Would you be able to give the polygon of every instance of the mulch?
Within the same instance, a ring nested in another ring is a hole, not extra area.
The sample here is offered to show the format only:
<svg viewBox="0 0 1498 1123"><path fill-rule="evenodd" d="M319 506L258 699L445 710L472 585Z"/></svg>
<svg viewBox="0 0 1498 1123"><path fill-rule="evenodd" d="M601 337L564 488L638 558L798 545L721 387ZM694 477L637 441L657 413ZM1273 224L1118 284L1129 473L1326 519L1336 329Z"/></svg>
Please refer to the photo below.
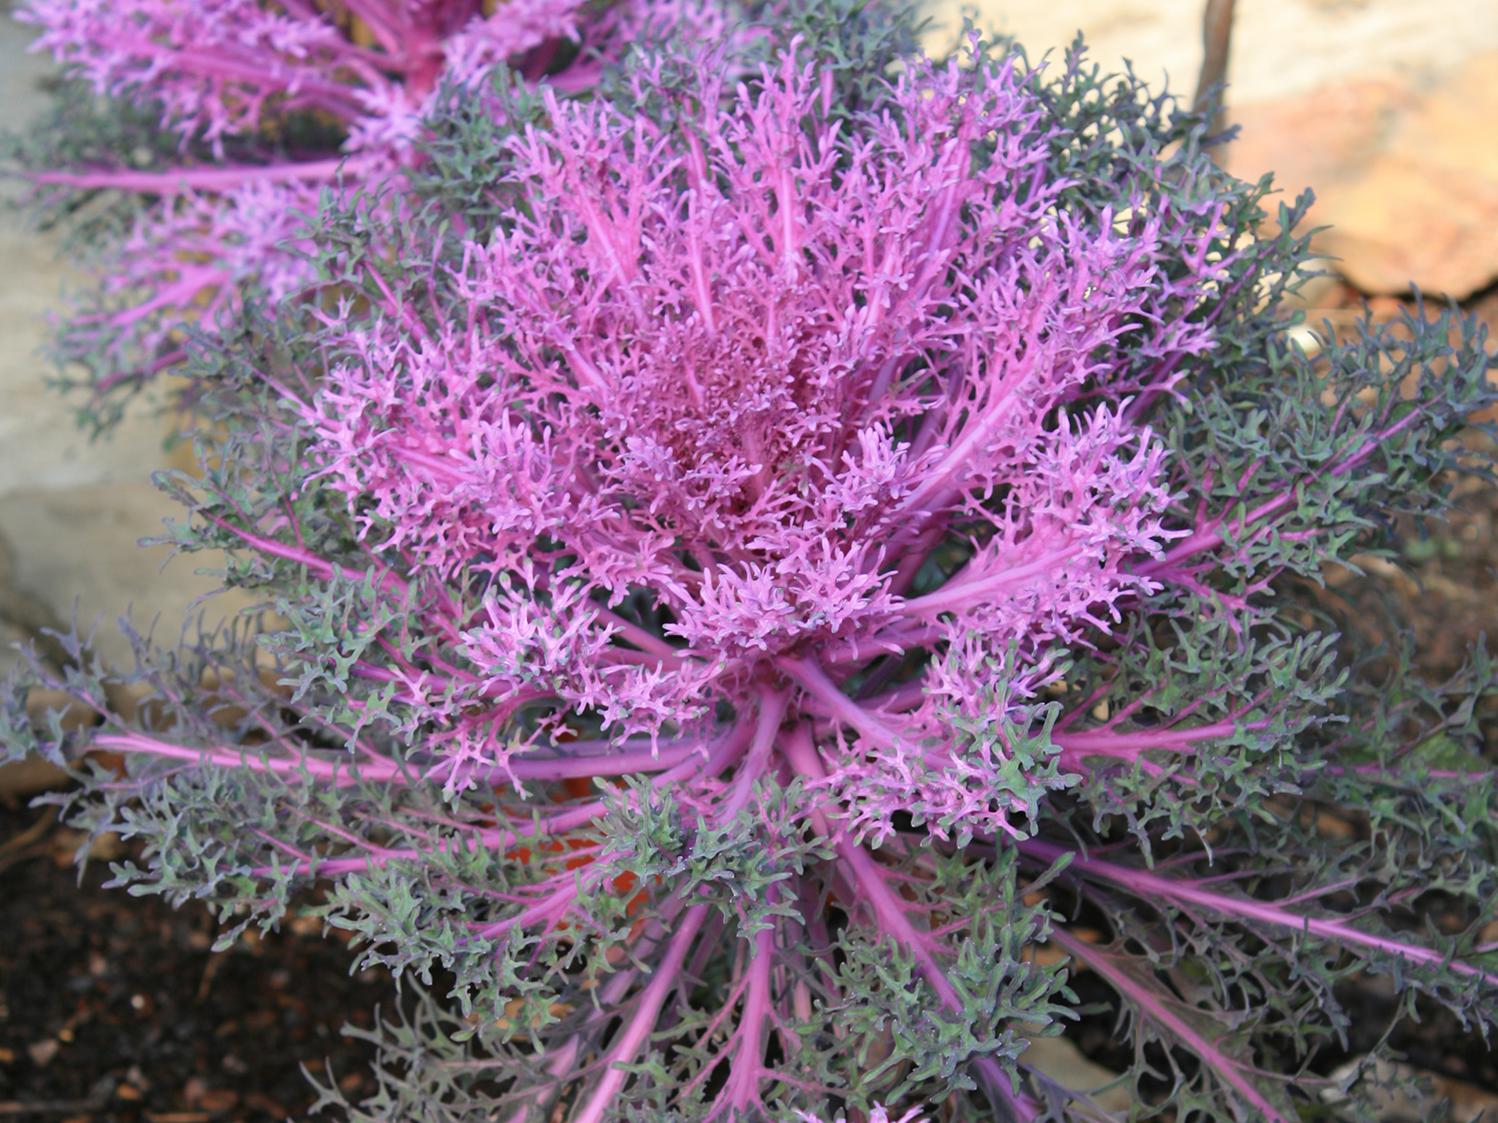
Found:
<svg viewBox="0 0 1498 1123"><path fill-rule="evenodd" d="M300 917L270 935L250 934L225 953L211 953L217 922L199 905L174 910L159 899L103 889L109 857L125 854L120 844L98 846L80 882L72 859L83 837L56 824L49 809L31 809L14 799L0 806L0 1121L194 1123L302 1118L315 1097L302 1065L326 1082L329 1069L352 1098L373 1091L372 1048L339 1032L347 1022L369 1027L376 1006L392 1002L391 982L372 970L350 976L351 953L337 934L324 939L320 923Z"/></svg>

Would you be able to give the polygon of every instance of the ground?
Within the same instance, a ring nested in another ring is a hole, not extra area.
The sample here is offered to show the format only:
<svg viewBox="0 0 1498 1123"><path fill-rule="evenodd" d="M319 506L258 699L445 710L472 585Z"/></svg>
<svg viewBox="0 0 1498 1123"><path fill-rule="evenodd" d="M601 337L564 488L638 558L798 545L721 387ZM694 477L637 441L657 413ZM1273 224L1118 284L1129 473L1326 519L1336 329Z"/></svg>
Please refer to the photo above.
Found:
<svg viewBox="0 0 1498 1123"><path fill-rule="evenodd" d="M0 980L0 1120L143 1123L209 1123L213 1120L264 1121L304 1118L313 1094L302 1067L326 1081L328 1072L353 1096L372 1090L368 1047L341 1034L345 1021L368 1026L376 1006L390 1003L389 980L368 972L350 977L348 948L337 939L319 939L320 923L300 920L265 938L252 934L226 953L211 953L216 924L206 912L103 889L109 857L123 857L123 846L107 840L93 855L80 883L73 861L82 836L57 826L50 809L22 809L17 799L0 800Z"/></svg>

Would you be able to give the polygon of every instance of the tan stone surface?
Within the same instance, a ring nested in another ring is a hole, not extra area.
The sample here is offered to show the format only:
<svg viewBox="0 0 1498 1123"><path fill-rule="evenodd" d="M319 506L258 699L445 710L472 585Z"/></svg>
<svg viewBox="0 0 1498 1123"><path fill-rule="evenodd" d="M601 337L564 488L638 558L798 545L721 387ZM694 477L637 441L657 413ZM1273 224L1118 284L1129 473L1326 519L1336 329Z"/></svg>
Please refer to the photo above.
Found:
<svg viewBox="0 0 1498 1123"><path fill-rule="evenodd" d="M1133 1096L1127 1086L1108 1087L1119 1075L1087 1059L1070 1039L1062 1037L1035 1037L1023 1054L1023 1061L1065 1088L1086 1093L1096 1106L1109 1111L1125 1111L1130 1105Z"/></svg>
<svg viewBox="0 0 1498 1123"><path fill-rule="evenodd" d="M1487 0L1238 0L1230 79L1232 100L1238 104L1280 99L1348 78L1392 74L1428 83L1471 55L1498 48L1498 4ZM1140 75L1152 82L1168 75L1171 87L1190 95L1201 62L1200 27L1204 0L941 0L930 7L939 24L932 31L932 42L951 42L965 8L977 8L979 27L1016 36L1034 57L1068 44L1079 29L1085 32L1094 58L1110 67L1132 58Z"/></svg>
<svg viewBox="0 0 1498 1123"><path fill-rule="evenodd" d="M1333 228L1318 243L1350 280L1369 293L1399 293L1414 283L1428 292L1464 297L1498 279L1498 3L1463 0L1239 0L1228 80L1230 119L1244 128L1228 157L1233 171L1252 179L1269 170L1290 193L1311 185L1320 199L1310 221ZM1033 57L1066 45L1080 28L1095 59L1109 69L1131 58L1139 75L1190 96L1201 60L1200 28L1203 0L1097 0L1072 4L1027 0L978 0L979 26L1017 36ZM943 29L932 34L936 43L950 39L961 5L937 4Z"/></svg>
<svg viewBox="0 0 1498 1123"><path fill-rule="evenodd" d="M168 561L171 553L165 548L141 549L137 544L141 538L162 534L164 519L178 517L179 508L147 482L108 482L70 487L16 490L0 498L0 523L16 547L16 583L68 619L77 603L80 624L86 627L98 619L98 649L107 659L122 661L130 651L114 624L127 613L137 628L145 631L157 618L157 637L167 643L175 641L191 602L217 588L214 579L194 572L214 563L203 555L182 556ZM15 533L24 527L25 538Z"/></svg>
<svg viewBox="0 0 1498 1123"><path fill-rule="evenodd" d="M1396 76L1349 80L1300 98L1238 108L1233 116L1243 127L1242 139L1229 151L1229 167L1246 177L1270 168L1289 191L1312 185L1318 199L1309 221L1330 228L1318 237L1318 249L1337 260L1337 268L1364 293L1400 293L1413 286L1462 299L1498 279L1498 51L1474 55L1427 86Z"/></svg>
<svg viewBox="0 0 1498 1123"><path fill-rule="evenodd" d="M138 550L138 539L160 533L163 519L177 514L177 505L155 491L148 482L151 472L165 465L162 423L140 410L106 440L90 442L73 423L74 402L44 385L53 368L42 356L48 317L65 307L64 290L82 283L82 276L59 262L59 242L30 228L0 201L0 536L11 545L15 585L66 618L76 605L82 623L100 620L99 649L106 658L123 659L128 650L112 623L129 608L142 626L160 616L160 635L175 637L193 599L212 590L215 582L192 572L205 562L192 558L178 559L163 571L166 552ZM5 128L19 126L45 104L38 82L50 72L44 60L24 52L30 33L0 14L0 101L7 109ZM0 672L13 661L14 628L0 625ZM16 191L15 184L0 182L0 193Z"/></svg>

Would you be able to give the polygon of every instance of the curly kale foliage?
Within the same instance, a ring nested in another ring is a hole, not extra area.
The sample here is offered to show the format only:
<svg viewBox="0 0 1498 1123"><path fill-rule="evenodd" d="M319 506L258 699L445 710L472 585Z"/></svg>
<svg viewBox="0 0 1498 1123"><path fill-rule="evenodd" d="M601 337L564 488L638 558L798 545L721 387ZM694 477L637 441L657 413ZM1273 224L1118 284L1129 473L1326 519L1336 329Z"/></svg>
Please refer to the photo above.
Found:
<svg viewBox="0 0 1498 1123"><path fill-rule="evenodd" d="M796 15L781 31L686 46L648 36L588 101L500 78L440 85L402 192L325 190L306 205L294 300L245 299L182 347L204 414L199 473L162 479L188 512L168 537L180 550L228 550L224 582L262 597L262 615L111 671L70 637L71 665L17 682L0 724L9 753L40 749L79 773L64 801L75 823L139 839L142 854L115 871L131 891L210 903L233 934L308 909L401 979L405 998L372 1034L385 1052L378 1093L358 1105L326 1086L322 1106L351 1119L546 1121L1111 1118L1094 1100L1041 1072L1032 1043L1102 1013L1133 1043L1131 1120L1357 1118L1374 1066L1342 1090L1313 1074L1348 1028L1347 990L1368 977L1393 990L1403 1018L1444 1007L1484 1035L1497 1021L1495 788L1480 716L1494 681L1485 651L1448 683L1422 680L1407 648L1369 649L1323 580L1372 556L1398 558L1401 528L1442 515L1452 474L1484 468L1462 428L1494 399L1486 338L1451 311L1362 330L1310 357L1290 343L1283 300L1307 274L1303 200L1270 213L1272 184L1235 181L1207 158L1204 121L1128 76L1102 76L1077 49L1043 67L974 38L960 66L910 54L908 21L850 2ZM37 723L24 704L36 684L76 698L73 712ZM82 757L90 747L122 755L124 775ZM1108 998L1082 1003L1079 966Z"/></svg>
<svg viewBox="0 0 1498 1123"><path fill-rule="evenodd" d="M37 28L35 46L59 63L66 83L56 116L0 149L34 186L33 206L45 222L69 222L88 251L95 279L54 341L62 386L88 391L80 412L99 431L117 422L131 398L167 372L184 372L186 338L196 332L215 333L253 301L292 301L312 279L304 260L317 249L301 228L323 190L349 196L372 191L390 206L380 223L398 226L411 171L434 157L455 174L475 144L456 138L453 121L461 118L471 136L505 120L509 99L491 96L491 86L546 84L585 95L638 43L725 36L741 13L727 0L534 0L517 6L492 0L372 0L351 6L314 0L22 0L16 18Z"/></svg>

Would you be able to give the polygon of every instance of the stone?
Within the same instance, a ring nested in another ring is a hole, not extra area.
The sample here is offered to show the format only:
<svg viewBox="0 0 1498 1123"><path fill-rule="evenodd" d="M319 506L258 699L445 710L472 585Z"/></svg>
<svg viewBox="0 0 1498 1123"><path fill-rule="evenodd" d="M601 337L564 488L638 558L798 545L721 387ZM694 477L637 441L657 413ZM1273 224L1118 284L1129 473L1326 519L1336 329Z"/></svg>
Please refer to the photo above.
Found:
<svg viewBox="0 0 1498 1123"><path fill-rule="evenodd" d="M87 283L85 275L62 262L60 240L27 227L20 215L4 206L19 190L14 180L0 184L0 369L0 541L0 611L0 674L16 660L9 644L40 617L70 619L75 607L83 626L99 620L98 649L107 662L128 660L131 652L113 622L129 610L142 628L156 618L161 639L174 640L195 599L215 589L214 579L193 572L219 563L209 554L180 559L163 569L167 552L140 550L137 540L161 533L163 519L180 515L180 508L150 485L150 474L173 463L163 447L168 424L147 409L135 409L106 437L91 441L74 422L78 402L45 384L54 370L43 356L50 318L65 311L64 291ZM33 32L0 13L0 95L10 115L8 125L22 126L46 106L42 83L54 70L44 57L26 53ZM12 619L3 610L7 604L27 607L25 622Z"/></svg>
<svg viewBox="0 0 1498 1123"><path fill-rule="evenodd" d="M92 442L74 421L79 401L50 387L47 380L57 372L44 354L51 319L67 310L66 294L86 284L86 274L63 263L61 239L30 228L9 204L21 189L15 180L0 180L0 343L0 495L18 488L60 487L109 481L143 479L162 462L163 423L144 409L136 411L108 438ZM46 105L40 84L52 71L43 59L25 52L31 32L0 15L0 101L8 108L6 127L22 127Z"/></svg>
<svg viewBox="0 0 1498 1123"><path fill-rule="evenodd" d="M1022 1056L1022 1061L1069 1090L1087 1092L1107 1088L1089 1097L1094 1104L1106 1111L1127 1111L1132 1101L1131 1089L1122 1084L1106 1087L1119 1079L1119 1075L1086 1058L1072 1042L1064 1037L1034 1037Z"/></svg>
<svg viewBox="0 0 1498 1123"><path fill-rule="evenodd" d="M0 679L23 664L23 660L16 646L25 643L28 637L23 631L4 619L0 619Z"/></svg>
<svg viewBox="0 0 1498 1123"><path fill-rule="evenodd" d="M1317 250L1334 259L1337 270L1365 294L1395 294L1418 288L1426 293L1462 299L1498 280L1498 146L1492 122L1498 121L1498 50L1471 57L1429 85L1390 77L1358 79L1303 96L1237 109L1233 115L1244 131L1228 152L1228 168L1248 178L1269 170L1289 193L1310 185L1318 197L1307 224L1328 227L1316 236Z"/></svg>
<svg viewBox="0 0 1498 1123"><path fill-rule="evenodd" d="M1367 293L1406 293L1412 282L1425 291L1463 298L1498 278L1498 153L1492 122L1498 119L1498 4L1449 0L1283 0L1273 4L1238 3L1228 75L1228 120L1243 129L1226 153L1230 169L1252 179L1271 169L1288 195L1311 185L1320 198L1310 224L1333 226L1319 241L1321 251L1340 258L1344 274ZM1014 35L1034 60L1061 53L1079 30L1085 34L1091 58L1106 70L1118 70L1127 59L1145 81L1190 100L1201 61L1202 0L1114 0L1083 5L1056 4L1051 0L977 0L975 21L986 31ZM937 50L953 43L968 5L942 0L929 5L934 20L928 43Z"/></svg>
<svg viewBox="0 0 1498 1123"><path fill-rule="evenodd" d="M0 534L27 546L17 551L16 582L70 621L74 614L85 633L96 625L95 649L108 664L129 666L132 658L129 644L114 623L127 615L138 630L152 629L162 643L173 644L198 601L219 587L209 570L219 561L212 555L185 555L171 558L167 548L142 548L136 543L142 538L162 533L165 521L182 515L179 505L145 482L114 482L54 489L36 488L0 494ZM250 603L242 594L223 594L204 605L208 620L217 621Z"/></svg>
<svg viewBox="0 0 1498 1123"><path fill-rule="evenodd" d="M1236 106L1294 99L1328 84L1387 74L1425 83L1476 53L1498 50L1498 4L1474 0L1279 0L1274 3L1237 3L1228 80L1229 116ZM1091 57L1109 71L1128 59L1141 77L1155 86L1168 79L1170 90L1190 100L1201 63L1201 23L1205 0L1090 0L1086 3L1058 3L1054 0L933 0L925 6L934 21L927 42L938 49L956 40L965 11L976 10L976 24L986 32L1014 34L1032 60L1067 47L1079 29L1086 35Z"/></svg>
<svg viewBox="0 0 1498 1123"><path fill-rule="evenodd" d="M1498 1108L1498 1096L1472 1085L1441 1074L1424 1072L1406 1064L1381 1059L1373 1063L1374 1080L1382 1085L1394 1080L1414 1079L1428 1081L1435 1095L1448 1101L1450 1109L1449 1119L1456 1123L1475 1123L1482 1119L1490 1119ZM1374 1098L1378 1119L1391 1123L1422 1120L1430 1117L1426 1106L1394 1090L1382 1090ZM1361 1058L1346 1062L1330 1074L1331 1086L1323 1094L1323 1101L1334 1104L1341 1098L1334 1087L1337 1083L1352 1078L1367 1058Z"/></svg>

